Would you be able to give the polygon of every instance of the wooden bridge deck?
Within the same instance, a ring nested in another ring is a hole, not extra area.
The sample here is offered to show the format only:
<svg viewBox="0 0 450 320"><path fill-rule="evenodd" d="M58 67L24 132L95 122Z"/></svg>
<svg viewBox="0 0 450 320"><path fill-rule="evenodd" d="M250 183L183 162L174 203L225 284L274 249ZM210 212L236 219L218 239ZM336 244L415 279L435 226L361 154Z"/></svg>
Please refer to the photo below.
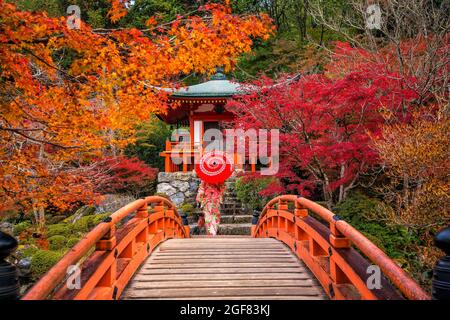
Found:
<svg viewBox="0 0 450 320"><path fill-rule="evenodd" d="M128 285L120 298L125 299L235 299L239 300L250 299L281 299L310 300L327 299L322 288L304 264L280 241L269 238L260 238L219 236L214 238L202 237L183 239L170 239L159 246L142 265Z"/></svg>

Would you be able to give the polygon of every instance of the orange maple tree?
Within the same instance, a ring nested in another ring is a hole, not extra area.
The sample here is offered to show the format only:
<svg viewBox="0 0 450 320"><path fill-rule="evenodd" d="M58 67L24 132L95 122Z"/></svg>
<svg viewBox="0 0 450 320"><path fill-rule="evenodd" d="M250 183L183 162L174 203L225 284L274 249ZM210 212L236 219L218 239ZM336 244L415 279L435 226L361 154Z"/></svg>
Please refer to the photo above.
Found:
<svg viewBox="0 0 450 320"><path fill-rule="evenodd" d="M214 4L202 6L193 16L181 16L168 24L149 17L148 29L93 29L82 21L80 29L69 29L65 17L51 18L45 13L32 13L18 10L13 4L0 0L0 137L0 210L19 205L26 211L40 209L49 204L63 210L77 201L91 201L95 200L94 183L82 170L94 159L109 154L116 154L133 139L135 125L155 113L165 112L167 95L149 88L156 86L174 87L180 75L192 73L212 73L217 66L223 66L226 71L232 69L238 56L251 50L252 38L267 39L273 31L270 19L264 15L237 16L232 14L227 5ZM110 19L118 21L125 13L120 1L111 1Z"/></svg>

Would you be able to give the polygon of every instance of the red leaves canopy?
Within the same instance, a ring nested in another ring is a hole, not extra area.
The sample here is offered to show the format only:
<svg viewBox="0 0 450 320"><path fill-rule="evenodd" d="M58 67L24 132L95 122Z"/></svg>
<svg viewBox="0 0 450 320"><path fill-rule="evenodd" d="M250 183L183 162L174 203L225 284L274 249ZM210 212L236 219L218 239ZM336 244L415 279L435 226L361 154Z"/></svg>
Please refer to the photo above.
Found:
<svg viewBox="0 0 450 320"><path fill-rule="evenodd" d="M266 77L254 83L260 89L236 101L230 103L227 107L237 114L236 126L244 129L255 128L280 129L280 169L279 176L289 181L287 189L307 195L319 186L327 201L343 197L348 190L356 185L358 176L377 161L377 154L370 146L370 135L379 135L380 126L385 120L384 113L400 114L417 95L405 85L405 80L397 74L375 66L361 63L359 67L341 77L329 74L304 76L299 81L291 81L287 77L276 83ZM333 194L339 190L340 195Z"/></svg>

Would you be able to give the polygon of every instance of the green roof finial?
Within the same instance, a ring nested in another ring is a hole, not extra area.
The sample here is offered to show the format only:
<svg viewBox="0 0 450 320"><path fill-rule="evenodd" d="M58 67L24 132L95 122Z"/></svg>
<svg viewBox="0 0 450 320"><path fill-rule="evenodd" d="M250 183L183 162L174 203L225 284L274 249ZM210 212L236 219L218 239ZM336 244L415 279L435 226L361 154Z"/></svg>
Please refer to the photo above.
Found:
<svg viewBox="0 0 450 320"><path fill-rule="evenodd" d="M222 67L218 67L216 68L216 72L215 74L211 76L210 80L227 80L227 78Z"/></svg>

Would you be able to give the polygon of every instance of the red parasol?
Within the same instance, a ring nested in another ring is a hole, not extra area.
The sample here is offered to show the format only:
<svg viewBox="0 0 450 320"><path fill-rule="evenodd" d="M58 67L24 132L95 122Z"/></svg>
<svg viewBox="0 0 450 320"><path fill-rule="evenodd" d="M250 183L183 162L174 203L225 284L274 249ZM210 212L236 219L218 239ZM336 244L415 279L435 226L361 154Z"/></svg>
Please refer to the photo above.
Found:
<svg viewBox="0 0 450 320"><path fill-rule="evenodd" d="M234 164L232 159L225 153L221 151L212 151L203 155L199 162L195 165L195 170L199 178L207 183L216 184L222 183L231 176L234 170Z"/></svg>

